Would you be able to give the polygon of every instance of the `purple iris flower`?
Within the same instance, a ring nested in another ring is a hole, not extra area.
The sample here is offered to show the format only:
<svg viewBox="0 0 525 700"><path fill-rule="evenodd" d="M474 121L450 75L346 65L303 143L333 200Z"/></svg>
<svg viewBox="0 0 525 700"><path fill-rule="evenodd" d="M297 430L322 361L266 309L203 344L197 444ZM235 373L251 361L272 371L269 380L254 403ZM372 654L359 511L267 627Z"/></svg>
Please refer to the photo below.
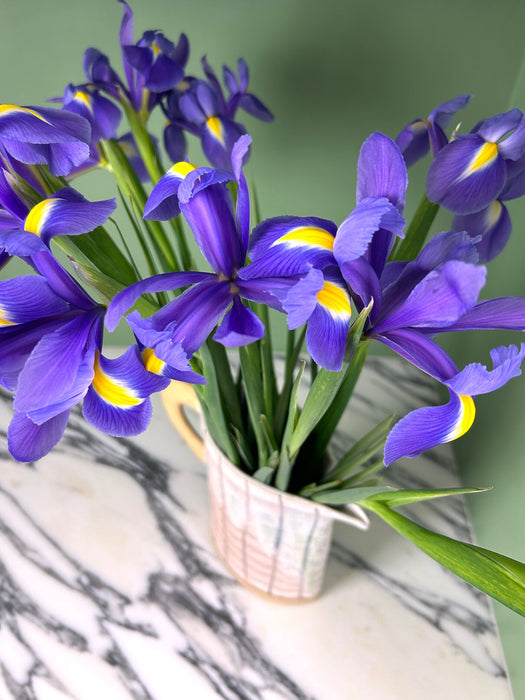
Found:
<svg viewBox="0 0 525 700"><path fill-rule="evenodd" d="M242 125L234 121L224 113L221 98L206 81L196 79L180 97L179 106L187 126L192 125L197 128L197 132L201 140L203 151L213 167L229 170L231 166L231 155L234 144L247 131Z"/></svg>
<svg viewBox="0 0 525 700"><path fill-rule="evenodd" d="M0 151L25 164L47 164L53 175L68 175L74 167L83 163L89 156L89 145L91 130L88 121L75 113L43 107L20 107L12 105L0 105Z"/></svg>
<svg viewBox="0 0 525 700"><path fill-rule="evenodd" d="M434 157L448 142L445 130L458 110L465 108L472 96L465 94L439 105L431 112L426 119L416 119L409 124L398 134L396 141L405 159L408 168L425 156L430 149Z"/></svg>
<svg viewBox="0 0 525 700"><path fill-rule="evenodd" d="M230 173L195 167L185 162L177 164L155 185L146 206L146 217L158 220L172 217L174 212L182 211L204 256L214 272L182 272L161 274L136 283L118 294L109 305L106 320L107 327L113 330L121 317L143 293L188 287L183 293L149 318L144 319L135 311L126 317L140 344L153 350L164 374L187 381L204 382L203 378L192 372L189 361L217 325L214 339L228 347L234 347L250 343L264 336L264 327L258 316L243 304L242 299L264 302L280 309L279 301L270 293L268 281L260 279L245 281L237 274L245 261L249 231L249 194L241 166L251 140L249 136L243 136L234 147L232 153L232 168L238 187L236 210L234 214L230 193L225 183L233 179Z"/></svg>
<svg viewBox="0 0 525 700"><path fill-rule="evenodd" d="M296 327L307 320L307 347L312 357L317 363L330 370L341 370L351 314L349 272L356 283L359 269L373 278L381 273L396 237L402 237L405 220L402 215L407 181L406 167L400 151L392 140L380 133L375 133L363 144L358 162L357 206L338 228L333 222L313 217L280 217L263 221L253 232L249 252L252 263L238 273L244 279L266 277L292 279L298 276L303 277L290 291L283 289L282 306L287 313L290 327Z"/></svg>
<svg viewBox="0 0 525 700"><path fill-rule="evenodd" d="M189 50L188 40L182 33L176 46L159 32L146 31L137 43L133 35L134 16L132 10L125 0L119 0L123 6L123 17L119 34L125 77L125 82L111 66L108 57L97 49L91 48L86 51L84 57L84 70L88 81L120 101L124 96L137 112L145 112L149 114L160 101L161 95L174 87L184 76L184 68L188 58Z"/></svg>
<svg viewBox="0 0 525 700"><path fill-rule="evenodd" d="M247 65L243 59L238 60L238 78L227 66L223 67L224 82L230 94L227 99L220 82L204 56L201 62L207 81L196 79L188 76L168 94L164 110L169 121L164 133L165 147L172 160L176 162L182 159L186 152L185 131L192 133L201 139L203 151L214 167L229 170L233 145L246 130L244 126L235 120L237 110L241 108L253 116L264 121L273 121L273 116L260 100L248 90L249 74Z"/></svg>
<svg viewBox="0 0 525 700"><path fill-rule="evenodd" d="M15 393L13 418L8 429L8 447L18 461L33 461L47 454L59 441L64 431L71 408L82 401L84 417L98 429L117 436L135 435L146 428L151 415L150 394L164 388L169 381L146 370L137 348L132 347L117 359L109 359L101 355L104 308L96 304L77 284L46 249L33 255L32 263L38 273L0 282L0 384Z"/></svg>
<svg viewBox="0 0 525 700"><path fill-rule="evenodd" d="M456 214L470 214L478 212L488 206L502 194L509 176L509 164L520 159L525 152L525 117L519 109L513 109L508 112L494 116L480 123L472 133L459 135L452 141L440 150L430 167L427 180L427 194L429 199L445 207Z"/></svg>
<svg viewBox="0 0 525 700"><path fill-rule="evenodd" d="M328 369L338 369L341 365L349 322L341 313L351 308L342 295L345 290L359 311L372 304L364 329L364 338L378 340L446 386L451 394L446 406L430 407L411 413L397 424L388 438L385 450L385 465L403 456L415 456L438 444L457 438L470 428L476 412L472 396L494 390L519 373L525 347L496 348L492 353L494 368L490 371L478 364L470 365L460 372L452 360L431 338L441 332L480 329L525 330L525 298L505 298L477 303L487 270L478 264L477 240L464 232L447 232L434 236L413 262L386 262L385 253L390 249L393 236L400 235L403 221L400 214L406 185L406 172L402 156L396 144L381 134L374 134L364 143L358 163L357 207L336 231L334 223L313 218L285 217L264 221L254 232L250 253L253 263L239 273L248 280L251 275L300 276L289 291L283 289L282 304L292 328L307 321L308 349L314 360ZM320 292L327 281L337 281L337 294L326 304ZM338 345L338 350L326 349L326 337ZM325 313L322 326L319 319L323 305ZM329 324L339 332L328 332Z"/></svg>
<svg viewBox="0 0 525 700"><path fill-rule="evenodd" d="M90 123L92 131L91 136L91 142L96 143L102 140L116 137L116 133L122 116L120 110L112 101L101 95L99 90L88 84L74 86L70 84L66 88L63 98L63 109L78 114L83 117Z"/></svg>
<svg viewBox="0 0 525 700"><path fill-rule="evenodd" d="M453 230L459 231L464 230L474 237L478 237L477 247L480 262L488 262L497 256L504 248L510 236L512 229L512 222L507 208L504 202L518 198L525 194L525 157L522 156L518 161L507 161L507 181L503 190L498 197L486 207L472 214L456 215L453 220L452 225Z"/></svg>

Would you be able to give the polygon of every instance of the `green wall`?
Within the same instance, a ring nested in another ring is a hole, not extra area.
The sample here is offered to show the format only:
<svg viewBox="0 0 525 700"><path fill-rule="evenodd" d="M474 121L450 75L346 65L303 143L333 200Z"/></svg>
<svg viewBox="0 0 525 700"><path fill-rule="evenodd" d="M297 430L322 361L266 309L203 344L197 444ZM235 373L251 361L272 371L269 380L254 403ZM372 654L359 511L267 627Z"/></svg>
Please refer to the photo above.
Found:
<svg viewBox="0 0 525 700"><path fill-rule="evenodd" d="M136 37L145 29L158 28L174 40L182 30L188 34L192 48L191 69L199 74L198 58L205 53L216 68L244 56L251 68L253 89L277 115L274 125L261 124L247 116L245 123L255 139L249 175L256 179L263 215L313 214L341 221L354 206L355 170L359 145L375 129L393 136L411 119L425 116L438 103L468 91L477 97L461 117L467 130L479 119L515 105L525 110L525 77L523 73L525 4L520 0L438 0L434 2L354 0L265 0L135 0ZM0 0L0 54L2 103L42 104L47 97L61 94L66 83L83 81L81 64L84 47L95 46L111 56L118 66L118 30L122 10L115 0ZM524 445L524 378L519 378L494 395L478 399L478 418L471 432L455 445L464 482L473 485L495 485L491 493L472 497L469 502L479 543L525 561L523 494L525 490ZM503 254L491 264L485 297L525 293L525 203L510 203L515 233ZM521 670L524 639L524 620L498 608L498 618L517 699L525 696L525 677ZM492 338L482 335L452 339L448 345L460 366L469 361L488 362L488 349L495 344L518 342L513 336ZM413 169L409 207L413 207L423 188L424 168ZM84 191L91 197L107 197L107 179L89 178Z"/></svg>

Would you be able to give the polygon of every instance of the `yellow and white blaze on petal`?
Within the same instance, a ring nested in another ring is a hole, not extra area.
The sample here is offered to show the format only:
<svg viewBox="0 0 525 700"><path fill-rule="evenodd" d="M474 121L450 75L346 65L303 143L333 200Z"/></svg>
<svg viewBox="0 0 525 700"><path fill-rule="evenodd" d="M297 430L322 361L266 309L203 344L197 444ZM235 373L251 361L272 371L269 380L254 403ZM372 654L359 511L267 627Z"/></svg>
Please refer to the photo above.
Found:
<svg viewBox="0 0 525 700"><path fill-rule="evenodd" d="M116 381L104 372L100 365L99 354L97 351L94 368L94 377L92 383L93 388L102 400L114 406L121 408L128 408L138 405L143 402L143 399L137 397L131 388L123 383Z"/></svg>
<svg viewBox="0 0 525 700"><path fill-rule="evenodd" d="M323 229L315 227L302 226L294 229L285 234L276 240L271 246L285 244L287 248L307 247L314 248L323 248L332 251L334 246L334 236Z"/></svg>
<svg viewBox="0 0 525 700"><path fill-rule="evenodd" d="M74 100L83 104L89 109L89 111L93 112L93 107L90 95L82 90L77 90L74 96Z"/></svg>
<svg viewBox="0 0 525 700"><path fill-rule="evenodd" d="M225 146L225 141L223 127L219 117L211 116L206 121L206 126L214 138L223 146Z"/></svg>
<svg viewBox="0 0 525 700"><path fill-rule="evenodd" d="M50 122L37 112L29 108L21 107L15 105L5 104L0 104L0 117L15 113L24 113L29 114L33 116L46 123L50 124Z"/></svg>
<svg viewBox="0 0 525 700"><path fill-rule="evenodd" d="M58 198L42 200L31 209L26 218L24 224L24 230L28 232L33 233L39 236L52 211L62 199Z"/></svg>
<svg viewBox="0 0 525 700"><path fill-rule="evenodd" d="M492 142L485 142L476 152L466 169L463 173L462 177L465 178L482 169L489 166L494 161L498 154L497 144Z"/></svg>
<svg viewBox="0 0 525 700"><path fill-rule="evenodd" d="M10 320L9 317L9 313L7 310L3 309L0 306L0 327L4 325L6 326L9 325L16 325L16 323Z"/></svg>
<svg viewBox="0 0 525 700"><path fill-rule="evenodd" d="M171 175L179 179L183 179L191 172L196 170L196 166L188 162L184 161L181 161L176 163L168 170L167 175Z"/></svg>
<svg viewBox="0 0 525 700"><path fill-rule="evenodd" d="M158 375L162 375L165 367L167 364L156 356L154 350L151 348L145 348L142 353L142 358L144 366L147 370Z"/></svg>
<svg viewBox="0 0 525 700"><path fill-rule="evenodd" d="M474 421L476 412L474 401L470 395L459 395L458 397L460 401L460 412L455 426L447 436L444 442L449 442L455 440L465 434L471 427Z"/></svg>
<svg viewBox="0 0 525 700"><path fill-rule="evenodd" d="M489 229L496 225L500 218L502 209L502 204L498 200L494 200L489 206L487 210L486 216L487 228Z"/></svg>
<svg viewBox="0 0 525 700"><path fill-rule="evenodd" d="M317 294L317 301L332 317L342 322L348 322L351 316L351 308L349 295L341 286L329 281L325 281L322 289Z"/></svg>

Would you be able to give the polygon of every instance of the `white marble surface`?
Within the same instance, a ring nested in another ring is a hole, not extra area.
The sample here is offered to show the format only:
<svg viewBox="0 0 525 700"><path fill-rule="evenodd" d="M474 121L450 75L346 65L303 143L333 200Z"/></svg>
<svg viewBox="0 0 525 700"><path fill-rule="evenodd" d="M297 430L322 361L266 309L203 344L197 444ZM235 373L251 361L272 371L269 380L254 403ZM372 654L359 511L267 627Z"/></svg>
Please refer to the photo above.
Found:
<svg viewBox="0 0 525 700"><path fill-rule="evenodd" d="M491 606L487 598L437 565L375 518L366 534L337 523L323 594L318 600L300 605L275 604L243 590L228 574L213 554L208 531L205 472L169 424L158 401L150 430L135 440L119 440L100 435L74 414L64 440L52 454L32 465L13 463L5 448L5 431L10 415L10 400L3 395L0 405L0 700L204 700L218 698L250 700L444 700L510 700L512 696ZM368 426L390 413L387 403L402 411L432 398L431 388L421 382L421 375L395 360L373 359L358 386L352 413L347 414L333 444L337 454ZM446 446L421 459L403 461L389 469L389 480L401 486L449 486L458 484L450 451ZM420 505L411 512L418 521L465 540L471 536L462 498L454 497Z"/></svg>

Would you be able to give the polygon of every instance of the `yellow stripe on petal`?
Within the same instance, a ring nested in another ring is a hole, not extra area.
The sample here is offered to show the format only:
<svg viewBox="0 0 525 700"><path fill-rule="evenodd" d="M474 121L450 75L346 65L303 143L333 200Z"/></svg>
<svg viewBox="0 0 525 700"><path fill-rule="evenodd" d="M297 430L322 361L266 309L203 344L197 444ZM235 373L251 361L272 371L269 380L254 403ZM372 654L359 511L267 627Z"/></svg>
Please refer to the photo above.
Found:
<svg viewBox="0 0 525 700"><path fill-rule="evenodd" d="M498 222L500 217L502 208L502 204L498 200L494 200L489 206L486 215L488 227L491 228Z"/></svg>
<svg viewBox="0 0 525 700"><path fill-rule="evenodd" d="M305 246L317 248L323 248L332 251L334 246L334 236L322 228L302 226L290 231L276 240L272 245L282 244L285 243L289 247L300 247Z"/></svg>
<svg viewBox="0 0 525 700"><path fill-rule="evenodd" d="M322 289L317 294L318 303L327 309L333 316L346 319L350 318L351 314L351 308L349 296L346 291L339 286L329 281L325 281Z"/></svg>
<svg viewBox="0 0 525 700"><path fill-rule="evenodd" d="M176 163L171 167L167 173L175 176L181 179L183 179L192 171L196 170L196 166L190 163L185 161L180 162Z"/></svg>
<svg viewBox="0 0 525 700"><path fill-rule="evenodd" d="M488 166L496 158L498 153L497 144L492 142L487 142L482 146L480 147L463 174L463 178L469 176L481 169Z"/></svg>
<svg viewBox="0 0 525 700"><path fill-rule="evenodd" d="M0 326L3 325L16 325L16 323L9 320L9 315L7 311L1 308L0 309Z"/></svg>
<svg viewBox="0 0 525 700"><path fill-rule="evenodd" d="M0 117L3 115L8 115L14 113L25 113L30 114L35 117L42 121L49 124L50 122L46 119L40 114L34 110L28 108L7 104L0 104Z"/></svg>
<svg viewBox="0 0 525 700"><path fill-rule="evenodd" d="M142 358L145 369L153 373L161 375L166 364L165 362L158 358L155 354L154 350L150 348L146 348L142 353Z"/></svg>
<svg viewBox="0 0 525 700"><path fill-rule="evenodd" d="M474 401L471 396L465 395L458 395L461 404L460 413L456 426L446 438L446 442L454 440L465 434L471 427L474 421L476 412Z"/></svg>
<svg viewBox="0 0 525 700"><path fill-rule="evenodd" d="M78 89L75 93L74 98L77 101L82 103L93 113L93 108L90 96L86 92Z"/></svg>
<svg viewBox="0 0 525 700"><path fill-rule="evenodd" d="M222 146L225 146L225 142L222 124L219 118L214 116L208 118L206 122L206 126L216 140L220 142Z"/></svg>
<svg viewBox="0 0 525 700"><path fill-rule="evenodd" d="M97 352L94 369L95 372L92 385L97 394L106 402L119 407L128 407L140 404L143 400L134 396L133 392L127 387L111 379L108 375L104 373L100 366L99 357L99 353Z"/></svg>
<svg viewBox="0 0 525 700"><path fill-rule="evenodd" d="M53 199L49 199L43 200L37 204L31 209L24 222L24 230L28 232L33 233L39 236L43 227L48 219L51 212L56 205L61 200L57 198Z"/></svg>

